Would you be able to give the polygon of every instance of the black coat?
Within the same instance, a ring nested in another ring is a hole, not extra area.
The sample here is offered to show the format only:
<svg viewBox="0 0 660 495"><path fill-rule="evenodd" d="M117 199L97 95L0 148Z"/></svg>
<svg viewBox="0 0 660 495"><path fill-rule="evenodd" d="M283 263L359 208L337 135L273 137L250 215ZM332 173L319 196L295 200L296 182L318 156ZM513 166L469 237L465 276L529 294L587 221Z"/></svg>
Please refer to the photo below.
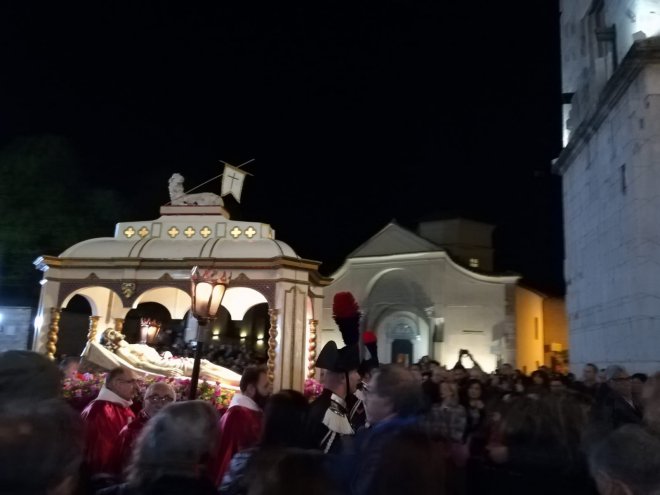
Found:
<svg viewBox="0 0 660 495"><path fill-rule="evenodd" d="M633 405L629 403L619 394L606 385L603 385L597 402L592 411L594 423L601 432L605 432L614 430L625 424L640 424L642 421L642 412Z"/></svg>
<svg viewBox="0 0 660 495"><path fill-rule="evenodd" d="M346 449L346 445L348 441L344 436L338 434L333 435L323 422L324 417L331 404L331 397L334 393L326 388L311 404L306 428L309 447L325 451L331 443L327 453L332 454L342 454ZM347 409L343 408L344 414L348 414Z"/></svg>

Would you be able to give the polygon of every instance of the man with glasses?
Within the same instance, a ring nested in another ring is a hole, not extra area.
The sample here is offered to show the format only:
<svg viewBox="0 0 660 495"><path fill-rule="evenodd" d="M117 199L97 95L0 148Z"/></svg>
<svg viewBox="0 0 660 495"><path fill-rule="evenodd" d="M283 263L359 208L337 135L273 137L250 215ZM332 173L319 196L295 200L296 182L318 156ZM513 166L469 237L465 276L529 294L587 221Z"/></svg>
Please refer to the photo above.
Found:
<svg viewBox="0 0 660 495"><path fill-rule="evenodd" d="M364 388L366 416L370 427L359 432L355 439L355 451L351 453L343 460L344 466L350 466L345 472L344 483L350 485L351 493L360 495L378 493L384 493L383 486L378 479L381 476L389 476L383 466L387 464L387 459L395 454L391 447L401 435L405 436L409 432L418 430L419 418L418 413L422 404L422 391L414 375L405 367L389 363L374 370L370 379ZM408 473L408 483L415 479L415 473ZM398 470L399 466L390 466L390 475ZM432 440L423 433L419 433L427 442ZM413 456L418 454L412 451L407 454ZM398 493L392 484L393 493ZM424 491L423 493L436 493ZM414 488L410 493L415 493Z"/></svg>
<svg viewBox="0 0 660 495"><path fill-rule="evenodd" d="M121 465L118 458L116 445L120 431L136 417L131 408L132 400L138 392L138 381L129 370L120 367L112 370L106 375L105 383L96 398L85 408L81 414L85 427L85 460L90 474L97 479L113 481L120 471Z"/></svg>
<svg viewBox="0 0 660 495"><path fill-rule="evenodd" d="M147 389L144 396L144 404L142 409L135 420L125 425L119 434L118 442L116 443L118 450L118 458L122 468L124 468L130 463L135 442L149 419L156 415L162 408L171 403L176 401L176 393L172 386L164 382L154 382Z"/></svg>

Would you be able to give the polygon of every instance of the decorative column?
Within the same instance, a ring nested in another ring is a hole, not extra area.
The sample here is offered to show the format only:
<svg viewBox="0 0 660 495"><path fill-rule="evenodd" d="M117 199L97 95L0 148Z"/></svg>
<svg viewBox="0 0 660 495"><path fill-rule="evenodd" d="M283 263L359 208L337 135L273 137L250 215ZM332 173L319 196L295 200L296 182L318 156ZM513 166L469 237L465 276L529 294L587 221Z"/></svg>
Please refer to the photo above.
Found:
<svg viewBox="0 0 660 495"><path fill-rule="evenodd" d="M316 359L316 340L318 320L314 319L310 319L309 322L310 334L308 344L308 369L307 378L314 378L316 369L315 363Z"/></svg>
<svg viewBox="0 0 660 495"><path fill-rule="evenodd" d="M96 334L97 335L98 324L100 320L100 316L89 316L89 329L87 338L88 342L97 342Z"/></svg>
<svg viewBox="0 0 660 495"><path fill-rule="evenodd" d="M279 312L278 308L269 310L270 324L268 346L268 361L267 363L268 377L271 382L274 382L275 374L274 375L275 366L276 352L278 331L277 328L277 319Z"/></svg>
<svg viewBox="0 0 660 495"><path fill-rule="evenodd" d="M435 341L434 337L437 330L435 322L435 309L433 305L424 309L424 311L427 317L427 323L429 330L429 334L427 340L428 350L427 355L436 360L440 361L439 356L435 356Z"/></svg>
<svg viewBox="0 0 660 495"><path fill-rule="evenodd" d="M55 353L57 349L57 345L59 329L59 323L61 316L61 309L53 307L54 308L50 308L50 319L49 330L47 338L47 343L46 347L47 351L47 357L52 360L56 359L55 358Z"/></svg>
<svg viewBox="0 0 660 495"><path fill-rule="evenodd" d="M114 318L114 329L116 333L121 334L123 330L123 326L125 321L123 318Z"/></svg>

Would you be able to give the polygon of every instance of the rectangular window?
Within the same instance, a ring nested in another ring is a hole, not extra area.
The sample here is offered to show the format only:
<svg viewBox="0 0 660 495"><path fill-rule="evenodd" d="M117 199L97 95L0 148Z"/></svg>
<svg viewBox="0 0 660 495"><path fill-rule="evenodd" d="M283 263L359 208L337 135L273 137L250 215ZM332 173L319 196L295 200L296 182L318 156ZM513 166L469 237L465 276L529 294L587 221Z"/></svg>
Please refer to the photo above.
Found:
<svg viewBox="0 0 660 495"><path fill-rule="evenodd" d="M620 168L620 175L621 193L625 195L627 191L626 165L624 163Z"/></svg>
<svg viewBox="0 0 660 495"><path fill-rule="evenodd" d="M475 258L470 258L469 261L469 266L474 268L478 268L479 266L479 259Z"/></svg>

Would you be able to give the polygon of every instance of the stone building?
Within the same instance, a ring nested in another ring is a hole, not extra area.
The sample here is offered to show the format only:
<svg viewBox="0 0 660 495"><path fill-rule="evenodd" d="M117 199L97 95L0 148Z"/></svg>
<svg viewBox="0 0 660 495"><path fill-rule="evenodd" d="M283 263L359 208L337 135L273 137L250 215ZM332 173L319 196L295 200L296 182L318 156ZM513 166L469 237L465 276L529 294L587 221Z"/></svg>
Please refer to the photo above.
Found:
<svg viewBox="0 0 660 495"><path fill-rule="evenodd" d="M565 269L572 369L577 372L588 361L603 366L614 363L626 365L630 371L652 372L660 369L660 267L660 224L657 219L660 208L660 36L660 2L652 0L562 0L561 5L561 60L564 101L564 148L554 164L554 170L562 176L565 232Z"/></svg>

